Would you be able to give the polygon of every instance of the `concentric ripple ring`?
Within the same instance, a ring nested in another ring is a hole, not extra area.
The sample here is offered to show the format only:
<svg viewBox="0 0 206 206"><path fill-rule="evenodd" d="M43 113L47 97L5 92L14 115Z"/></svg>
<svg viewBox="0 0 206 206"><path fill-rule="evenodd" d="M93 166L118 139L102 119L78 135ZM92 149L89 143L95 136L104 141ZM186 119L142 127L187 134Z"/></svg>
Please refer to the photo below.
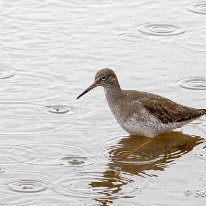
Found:
<svg viewBox="0 0 206 206"><path fill-rule="evenodd" d="M8 189L9 189L16 192L27 193L35 193L43 191L47 189L47 184L42 181L36 180L16 180L18 181L13 181L8 183L7 185Z"/></svg>
<svg viewBox="0 0 206 206"><path fill-rule="evenodd" d="M148 35L159 36L170 36L177 35L185 33L185 30L179 26L171 24L161 23L150 23L146 24L143 24L138 27L138 30L143 33Z"/></svg>
<svg viewBox="0 0 206 206"><path fill-rule="evenodd" d="M188 6L187 9L189 11L195 13L202 14L206 14L206 2L202 2L198 3L193 3L193 4Z"/></svg>
<svg viewBox="0 0 206 206"><path fill-rule="evenodd" d="M184 89L193 90L206 90L206 77L186 77L188 78L183 78L176 81L177 86L178 86Z"/></svg>

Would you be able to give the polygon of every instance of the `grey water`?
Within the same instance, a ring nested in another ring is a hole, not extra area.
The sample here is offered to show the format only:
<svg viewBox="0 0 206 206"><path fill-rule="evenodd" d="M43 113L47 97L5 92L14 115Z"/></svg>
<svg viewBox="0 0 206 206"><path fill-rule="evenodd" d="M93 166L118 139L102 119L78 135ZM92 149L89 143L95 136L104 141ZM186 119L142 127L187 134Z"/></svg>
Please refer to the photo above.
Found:
<svg viewBox="0 0 206 206"><path fill-rule="evenodd" d="M76 97L93 82L96 71L105 67L113 69L116 73L123 88L141 90L155 93L164 96L182 104L198 108L206 108L206 1L142 0L129 0L125 1L107 0L94 1L90 0L35 0L31 1L21 0L1 0L0 5L0 166L0 205L14 206L69 206L82 206L171 205L205 205L206 199L206 141L206 116L178 130L152 139L145 137L131 137L121 129L114 119L105 100L103 88L97 88L77 101Z"/></svg>

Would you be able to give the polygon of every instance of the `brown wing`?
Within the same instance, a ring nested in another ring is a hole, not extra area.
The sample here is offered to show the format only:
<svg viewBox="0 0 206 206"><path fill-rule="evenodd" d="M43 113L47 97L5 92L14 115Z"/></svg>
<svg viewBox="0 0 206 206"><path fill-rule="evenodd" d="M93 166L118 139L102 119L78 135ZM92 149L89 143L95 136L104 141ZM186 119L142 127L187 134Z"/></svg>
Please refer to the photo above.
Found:
<svg viewBox="0 0 206 206"><path fill-rule="evenodd" d="M158 118L161 122L165 123L178 122L187 121L198 118L199 117L205 114L205 111L201 109L196 109L184 106L176 103L170 100L157 95L150 95L152 94L148 95L150 96L146 95L137 100L140 102L141 102L144 107L152 114Z"/></svg>

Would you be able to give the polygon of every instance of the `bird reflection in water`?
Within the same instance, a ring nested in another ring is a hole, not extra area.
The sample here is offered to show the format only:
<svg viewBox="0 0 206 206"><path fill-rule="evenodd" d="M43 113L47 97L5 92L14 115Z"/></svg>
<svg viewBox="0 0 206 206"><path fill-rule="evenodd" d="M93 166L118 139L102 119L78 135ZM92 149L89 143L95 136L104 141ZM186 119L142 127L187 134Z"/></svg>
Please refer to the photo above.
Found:
<svg viewBox="0 0 206 206"><path fill-rule="evenodd" d="M144 137L140 136L129 136L120 140L116 145L109 148L108 151L109 160L108 166L102 174L102 180L101 178L97 181L92 181L90 184L93 190L98 190L99 195L98 198L93 198L102 206L107 206L111 204L115 198L116 199L123 197L133 197L128 193L124 195L123 187L127 185L127 189L130 188L129 184L133 181L122 177L126 174L133 175L137 175L141 178L148 176L157 176L154 171L163 171L172 163L178 158L189 152L196 146L204 142L203 138L196 136L192 136L178 132L170 132L172 133L163 134L153 138Z"/></svg>

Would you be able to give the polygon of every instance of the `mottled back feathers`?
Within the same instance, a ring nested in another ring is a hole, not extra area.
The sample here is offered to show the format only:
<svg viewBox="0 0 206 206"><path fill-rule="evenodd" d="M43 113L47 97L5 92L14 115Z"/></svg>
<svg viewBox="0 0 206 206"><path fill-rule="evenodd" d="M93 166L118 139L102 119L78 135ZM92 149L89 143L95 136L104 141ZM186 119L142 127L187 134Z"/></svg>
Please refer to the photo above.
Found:
<svg viewBox="0 0 206 206"><path fill-rule="evenodd" d="M136 101L142 104L142 105L149 113L153 115L164 124L172 123L176 122L189 121L193 119L195 119L205 114L206 114L206 110L204 109L196 109L181 105L170 100L166 98L153 94L145 92L135 91L125 91L128 95L128 102L132 100L130 100L131 96L134 102Z"/></svg>

